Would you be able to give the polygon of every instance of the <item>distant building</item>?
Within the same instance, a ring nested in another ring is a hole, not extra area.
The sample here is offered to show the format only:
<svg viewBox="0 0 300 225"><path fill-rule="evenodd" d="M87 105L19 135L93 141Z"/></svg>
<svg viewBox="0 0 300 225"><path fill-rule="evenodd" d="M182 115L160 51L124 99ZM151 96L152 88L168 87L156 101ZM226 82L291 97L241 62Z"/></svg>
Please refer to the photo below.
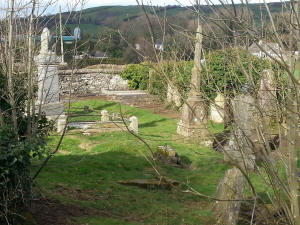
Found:
<svg viewBox="0 0 300 225"><path fill-rule="evenodd" d="M74 36L62 36L63 42L66 44L72 44L75 40Z"/></svg>
<svg viewBox="0 0 300 225"><path fill-rule="evenodd" d="M74 36L75 40L81 40L81 31L79 27L76 27L74 30Z"/></svg>
<svg viewBox="0 0 300 225"><path fill-rule="evenodd" d="M72 44L75 40L74 36L62 36L63 42L66 44ZM59 37L57 36L53 36L54 39L59 39Z"/></svg>
<svg viewBox="0 0 300 225"><path fill-rule="evenodd" d="M96 51L95 52L92 57L98 59L103 59L108 58L108 56L106 52L103 52L98 50Z"/></svg>
<svg viewBox="0 0 300 225"><path fill-rule="evenodd" d="M268 42L264 42L266 41L259 40L259 42L258 43L254 43L248 47L249 51L254 55L260 58L271 58L269 57L278 58L284 56L284 52L280 47L278 43Z"/></svg>

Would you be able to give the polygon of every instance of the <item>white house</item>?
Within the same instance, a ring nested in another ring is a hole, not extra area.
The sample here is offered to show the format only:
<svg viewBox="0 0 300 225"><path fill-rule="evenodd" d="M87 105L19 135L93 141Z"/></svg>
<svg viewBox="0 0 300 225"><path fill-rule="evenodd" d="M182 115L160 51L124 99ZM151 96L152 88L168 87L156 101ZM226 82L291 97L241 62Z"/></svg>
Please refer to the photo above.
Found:
<svg viewBox="0 0 300 225"><path fill-rule="evenodd" d="M271 57L275 58L279 58L284 56L284 50L280 47L278 43L268 42L264 42L266 41L259 40L259 42L258 43L254 43L249 46L249 51L254 55L260 58L271 58Z"/></svg>

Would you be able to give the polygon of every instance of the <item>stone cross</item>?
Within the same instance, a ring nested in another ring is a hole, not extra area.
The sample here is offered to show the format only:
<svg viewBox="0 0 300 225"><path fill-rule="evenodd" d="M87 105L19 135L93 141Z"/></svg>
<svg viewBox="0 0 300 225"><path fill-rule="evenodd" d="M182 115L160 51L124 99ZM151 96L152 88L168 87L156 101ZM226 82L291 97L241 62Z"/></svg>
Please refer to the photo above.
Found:
<svg viewBox="0 0 300 225"><path fill-rule="evenodd" d="M45 27L42 32L41 37L41 47L40 54L43 55L47 55L48 51L49 52L48 48L49 50L49 45L50 33L49 29L46 27Z"/></svg>

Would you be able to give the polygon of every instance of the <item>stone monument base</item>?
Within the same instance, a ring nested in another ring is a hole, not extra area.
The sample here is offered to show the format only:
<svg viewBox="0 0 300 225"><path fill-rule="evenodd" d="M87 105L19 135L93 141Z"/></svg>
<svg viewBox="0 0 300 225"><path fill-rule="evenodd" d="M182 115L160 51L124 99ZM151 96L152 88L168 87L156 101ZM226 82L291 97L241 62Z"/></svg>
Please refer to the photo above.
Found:
<svg viewBox="0 0 300 225"><path fill-rule="evenodd" d="M192 124L184 123L182 120L178 122L177 128L177 132L178 134L187 138L191 141L206 145L207 146L211 144L212 144L212 140L211 140L209 131L208 130L207 126L206 126L202 124Z"/></svg>
<svg viewBox="0 0 300 225"><path fill-rule="evenodd" d="M36 111L38 111L41 105L41 110L44 114L45 113L47 119L55 122L55 126L57 130L58 133L62 132L65 126L67 117L64 112L64 106L62 102L54 102L50 103L39 105L36 106Z"/></svg>

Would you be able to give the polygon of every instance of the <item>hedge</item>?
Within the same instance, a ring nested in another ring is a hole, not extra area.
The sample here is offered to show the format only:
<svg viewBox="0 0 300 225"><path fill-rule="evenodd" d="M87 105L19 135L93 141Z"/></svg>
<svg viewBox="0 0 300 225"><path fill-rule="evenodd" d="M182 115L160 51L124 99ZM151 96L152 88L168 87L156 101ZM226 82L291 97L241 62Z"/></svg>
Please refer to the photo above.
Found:
<svg viewBox="0 0 300 225"><path fill-rule="evenodd" d="M205 54L205 62L202 64L201 73L202 78L201 89L208 101L214 99L219 91L229 97L232 97L241 92L242 87L249 82L245 74L251 72L251 78L253 82L248 84L252 90L258 88L258 84L261 72L266 69L271 68L278 74L282 75L282 71L273 63L268 60L259 59L243 49L239 48L230 48L226 49L220 50ZM156 95L165 100L167 93L167 79L171 80L181 95L186 99L190 88L190 83L194 61L164 61L154 64L136 64L128 66L122 74L121 76L129 81L129 85L131 89L138 89L145 90L147 86L151 86L150 94ZM148 73L151 68L153 71L149 85L149 77Z"/></svg>

